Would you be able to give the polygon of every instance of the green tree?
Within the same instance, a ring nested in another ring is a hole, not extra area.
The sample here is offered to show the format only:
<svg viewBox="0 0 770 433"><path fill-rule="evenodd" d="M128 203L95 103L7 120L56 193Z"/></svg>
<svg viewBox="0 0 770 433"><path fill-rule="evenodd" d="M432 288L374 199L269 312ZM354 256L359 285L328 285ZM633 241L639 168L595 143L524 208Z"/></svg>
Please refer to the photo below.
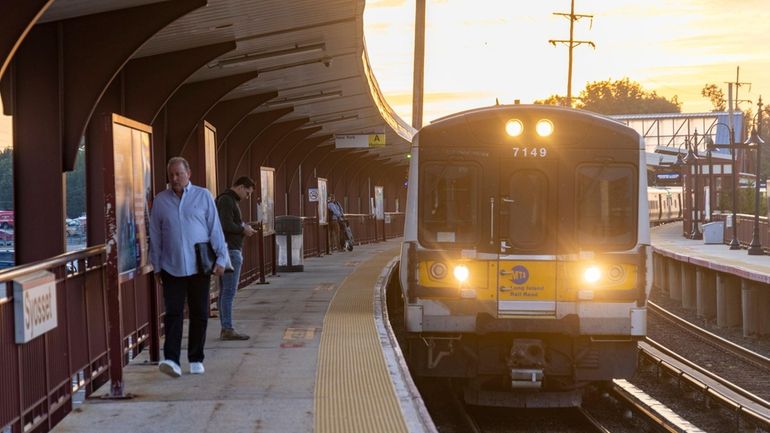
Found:
<svg viewBox="0 0 770 433"><path fill-rule="evenodd" d="M66 174L66 188L67 192L66 199L66 205L67 209L66 213L68 218L76 218L82 215L86 212L86 197L85 154L85 149L83 145L79 149L74 170Z"/></svg>
<svg viewBox="0 0 770 433"><path fill-rule="evenodd" d="M548 105L567 106L567 97L554 94L542 100L534 100L534 104Z"/></svg>
<svg viewBox="0 0 770 433"><path fill-rule="evenodd" d="M13 209L13 151L11 147L0 151L0 210L9 210Z"/></svg>
<svg viewBox="0 0 770 433"><path fill-rule="evenodd" d="M585 89L580 93L577 107L603 114L636 114L681 112L681 103L675 95L670 100L658 95L655 91L645 91L638 82L631 81L628 77L614 81L607 80L588 83Z"/></svg>
<svg viewBox="0 0 770 433"><path fill-rule="evenodd" d="M676 95L669 100L653 91L644 90L639 83L632 81L628 77L613 81L609 80L587 83L585 89L580 92L579 96L572 98L578 101L575 107L603 114L636 114L681 112L681 103ZM543 100L538 100L533 103L537 104L566 105L566 97L558 95L552 95Z"/></svg>
<svg viewBox="0 0 770 433"><path fill-rule="evenodd" d="M714 107L712 111L726 111L726 99L723 91L715 84L706 84L701 91L701 95L708 98L711 102Z"/></svg>

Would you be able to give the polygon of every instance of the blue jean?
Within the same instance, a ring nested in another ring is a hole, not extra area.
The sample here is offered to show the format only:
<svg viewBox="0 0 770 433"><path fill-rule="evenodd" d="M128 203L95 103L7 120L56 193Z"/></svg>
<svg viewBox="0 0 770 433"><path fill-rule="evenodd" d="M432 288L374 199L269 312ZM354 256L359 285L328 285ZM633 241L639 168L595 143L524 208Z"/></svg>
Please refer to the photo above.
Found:
<svg viewBox="0 0 770 433"><path fill-rule="evenodd" d="M229 257L234 271L224 273L220 280L220 290L218 304L221 327L223 329L233 329L232 318L232 309L242 267L243 259L241 250L233 249L228 249Z"/></svg>

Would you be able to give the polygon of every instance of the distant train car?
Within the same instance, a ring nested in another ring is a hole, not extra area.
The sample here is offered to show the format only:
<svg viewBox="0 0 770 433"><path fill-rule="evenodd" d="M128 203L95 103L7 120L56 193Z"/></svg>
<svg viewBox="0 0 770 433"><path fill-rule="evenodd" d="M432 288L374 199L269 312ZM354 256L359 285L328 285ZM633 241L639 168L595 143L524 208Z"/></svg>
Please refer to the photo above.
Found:
<svg viewBox="0 0 770 433"><path fill-rule="evenodd" d="M647 191L650 225L656 225L681 220L683 211L682 204L682 187L648 187Z"/></svg>
<svg viewBox="0 0 770 433"><path fill-rule="evenodd" d="M443 118L421 129L414 139L410 161L405 230L400 269L406 333L405 353L413 375L454 378L463 381L465 400L472 404L515 406L567 406L580 404L581 388L590 383L632 376L637 364L637 340L646 335L646 303L651 281L651 256L644 145L639 133L610 119L584 111L541 105L512 105L478 109Z"/></svg>

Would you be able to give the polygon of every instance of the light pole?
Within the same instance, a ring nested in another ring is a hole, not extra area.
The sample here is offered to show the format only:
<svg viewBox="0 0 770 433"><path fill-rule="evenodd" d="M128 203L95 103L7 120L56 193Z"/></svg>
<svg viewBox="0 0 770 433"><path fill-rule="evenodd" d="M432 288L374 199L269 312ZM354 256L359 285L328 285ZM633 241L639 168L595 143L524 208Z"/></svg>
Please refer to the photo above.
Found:
<svg viewBox="0 0 770 433"><path fill-rule="evenodd" d="M732 187L732 239L729 245L729 250L736 250L740 249L740 243L737 237L737 206L738 184L739 186L736 160L735 132L733 127L728 127L730 132L729 143L731 154ZM731 118L730 125L734 123ZM732 112L729 113L732 117Z"/></svg>
<svg viewBox="0 0 770 433"><path fill-rule="evenodd" d="M760 191L761 147L764 143L760 136L761 123L762 119L762 100L760 95L758 103L757 124L755 129L753 126L749 140L744 144L755 147L756 151L755 206L754 224L751 244L749 245L748 252L749 255L764 255L759 234L759 209Z"/></svg>
<svg viewBox="0 0 770 433"><path fill-rule="evenodd" d="M700 215L699 212L699 201L698 180L698 161L699 159L697 155L697 132L694 139L695 143L691 145L688 140L687 144L688 150L683 162L688 165L689 173L693 178L693 190L694 198L692 218L692 227L689 238L695 240L700 240L704 238L699 228ZM695 152L693 152L693 147L695 147Z"/></svg>

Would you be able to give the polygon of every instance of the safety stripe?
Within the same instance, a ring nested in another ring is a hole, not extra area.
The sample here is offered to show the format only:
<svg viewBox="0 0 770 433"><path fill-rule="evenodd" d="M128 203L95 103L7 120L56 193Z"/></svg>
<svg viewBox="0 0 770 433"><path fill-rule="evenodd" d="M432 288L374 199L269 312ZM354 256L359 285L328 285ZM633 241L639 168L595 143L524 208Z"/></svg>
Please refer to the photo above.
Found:
<svg viewBox="0 0 770 433"><path fill-rule="evenodd" d="M408 432L390 377L380 344L374 319L373 294L373 284L392 257L398 253L398 248L392 248L357 266L354 272L345 279L332 300L324 320L320 343L315 391L315 433L404 433Z"/></svg>

